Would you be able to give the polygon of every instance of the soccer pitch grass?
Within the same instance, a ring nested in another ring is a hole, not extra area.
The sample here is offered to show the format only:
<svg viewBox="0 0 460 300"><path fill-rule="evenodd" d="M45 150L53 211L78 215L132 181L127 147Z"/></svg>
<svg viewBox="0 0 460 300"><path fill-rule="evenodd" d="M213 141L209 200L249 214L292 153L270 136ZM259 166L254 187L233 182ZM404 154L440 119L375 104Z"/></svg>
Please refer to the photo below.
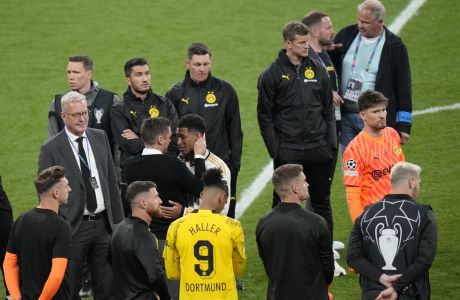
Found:
<svg viewBox="0 0 460 300"><path fill-rule="evenodd" d="M257 90L256 85L258 75L275 57L282 44L281 29L286 22L301 18L305 12L314 9L329 12L337 31L344 26L355 22L355 8L360 1L259 1L119 1L21 1L14 0L0 2L0 43L2 51L0 58L2 86L0 120L3 130L0 151L0 173L14 210L15 217L37 204L32 182L36 172L39 147L46 139L47 110L53 94L67 90L65 71L68 56L81 53L90 55L95 61L94 79L104 87L122 95L126 87L122 69L125 62L134 56L144 56L150 63L154 91L162 95L172 85L183 78L185 52L190 43L196 41L207 42L213 52L213 74L232 82L238 93L245 137L242 164L238 185L240 192L249 185L269 159L259 133L256 117ZM411 140L404 148L407 159L423 167L420 202L431 204L437 217L439 234L438 253L430 274L434 299L453 299L460 291L458 264L459 264L460 240L457 236L455 217L460 205L458 200L460 167L459 111L447 111L415 117ZM400 34L409 50L412 73L414 110L460 102L460 93L457 88L460 71L455 64L456 52L460 43L458 37L459 22L457 16L460 4L453 0L428 0L415 17L405 26ZM272 185L268 185L241 219L245 231L248 268L242 279L247 289L239 293L241 299L265 299L266 276L257 253L254 237L255 226L259 218L269 210ZM336 239L346 242L351 227L345 202L340 170L336 171L332 196ZM356 274L335 279L331 289L336 299L358 299L360 291ZM409 0L383 1L387 9L386 25L407 5Z"/></svg>

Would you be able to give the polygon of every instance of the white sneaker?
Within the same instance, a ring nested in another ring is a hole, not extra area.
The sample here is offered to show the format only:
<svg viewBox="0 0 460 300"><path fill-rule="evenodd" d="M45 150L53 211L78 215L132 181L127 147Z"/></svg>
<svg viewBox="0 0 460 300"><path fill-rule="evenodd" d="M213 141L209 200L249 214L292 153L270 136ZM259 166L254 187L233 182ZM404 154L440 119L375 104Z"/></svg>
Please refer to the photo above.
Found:
<svg viewBox="0 0 460 300"><path fill-rule="evenodd" d="M340 259L340 255L338 251L334 249L333 250L334 260L336 260Z"/></svg>
<svg viewBox="0 0 460 300"><path fill-rule="evenodd" d="M337 250L342 249L346 248L345 247L344 243L340 241L333 241L333 249Z"/></svg>
<svg viewBox="0 0 460 300"><path fill-rule="evenodd" d="M334 277L342 276L346 275L346 272L344 268L339 265L337 261L335 261Z"/></svg>

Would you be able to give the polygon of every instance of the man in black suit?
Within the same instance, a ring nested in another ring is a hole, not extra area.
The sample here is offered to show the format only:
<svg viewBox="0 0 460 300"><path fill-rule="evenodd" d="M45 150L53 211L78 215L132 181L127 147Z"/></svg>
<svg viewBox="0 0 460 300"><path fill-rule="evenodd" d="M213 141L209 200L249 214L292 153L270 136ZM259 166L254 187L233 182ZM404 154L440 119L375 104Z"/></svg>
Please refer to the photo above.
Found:
<svg viewBox="0 0 460 300"><path fill-rule="evenodd" d="M171 139L171 123L167 118L159 117L145 119L140 130L140 135L144 143L144 148L141 155L128 158L123 165L124 176L129 184L135 181L152 181L156 183L159 194L163 202L161 208L162 214L162 218L154 218L150 225L151 230L159 240L159 253L163 252L167 231L170 225L173 221L187 213L188 199L190 195L194 197L199 197L203 187L201 180L201 175L205 170L204 154L206 150L206 146L203 139L195 143L195 147L197 155L194 161L196 170L194 176L179 158L166 155ZM178 299L178 283L174 282L168 281L168 285L169 291L173 299Z"/></svg>
<svg viewBox="0 0 460 300"><path fill-rule="evenodd" d="M72 228L72 241L71 258L68 268L71 294L74 299L79 299L78 293L81 288L82 266L82 259L87 256L93 282L95 299L107 299L110 294L111 269L106 260L110 237L114 225L120 222L124 216L117 183L116 176L109 143L105 132L97 129L88 128L88 117L89 113L85 97L77 92L72 91L61 97L62 109L61 116L65 125L64 129L41 147L38 167L40 171L50 166L61 165L67 170L67 176L72 192L69 197L68 203L60 208L60 213L70 224Z"/></svg>

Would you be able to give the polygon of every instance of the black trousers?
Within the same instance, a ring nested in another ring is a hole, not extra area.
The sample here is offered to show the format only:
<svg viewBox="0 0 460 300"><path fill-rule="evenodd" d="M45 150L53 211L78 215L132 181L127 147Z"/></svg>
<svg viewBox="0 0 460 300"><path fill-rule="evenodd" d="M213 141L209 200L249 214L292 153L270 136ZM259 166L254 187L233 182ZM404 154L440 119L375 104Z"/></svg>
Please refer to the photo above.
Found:
<svg viewBox="0 0 460 300"><path fill-rule="evenodd" d="M69 282L72 299L80 299L79 294L82 284L83 262L86 257L91 277L94 296L94 299L110 299L111 295L110 285L112 281L112 269L108 263L107 258L111 234L108 223L107 216L103 216L96 220L83 220L80 225L77 231L72 237L71 256L68 267Z"/></svg>
<svg viewBox="0 0 460 300"><path fill-rule="evenodd" d="M238 172L232 171L231 174L231 187L230 185L231 193L229 209L227 216L233 218L235 218L236 198L236 192Z"/></svg>
<svg viewBox="0 0 460 300"><path fill-rule="evenodd" d="M274 160L274 169L289 163L302 165L309 187L310 200L308 206L311 211L321 216L326 220L332 236L333 232L333 224L332 209L330 204L331 178L334 159L334 151L331 146L326 145L304 150L280 149L278 155ZM273 197L272 207L275 207L281 200L274 190Z"/></svg>

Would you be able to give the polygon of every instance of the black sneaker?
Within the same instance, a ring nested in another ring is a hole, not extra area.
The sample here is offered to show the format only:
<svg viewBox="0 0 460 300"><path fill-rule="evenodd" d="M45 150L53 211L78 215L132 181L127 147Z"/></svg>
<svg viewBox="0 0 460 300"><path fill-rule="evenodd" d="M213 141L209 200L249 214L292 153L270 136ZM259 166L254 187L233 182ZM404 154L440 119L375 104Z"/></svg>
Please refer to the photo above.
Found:
<svg viewBox="0 0 460 300"><path fill-rule="evenodd" d="M237 278L236 280L236 284L237 290L244 290L245 288L243 282L238 280Z"/></svg>

